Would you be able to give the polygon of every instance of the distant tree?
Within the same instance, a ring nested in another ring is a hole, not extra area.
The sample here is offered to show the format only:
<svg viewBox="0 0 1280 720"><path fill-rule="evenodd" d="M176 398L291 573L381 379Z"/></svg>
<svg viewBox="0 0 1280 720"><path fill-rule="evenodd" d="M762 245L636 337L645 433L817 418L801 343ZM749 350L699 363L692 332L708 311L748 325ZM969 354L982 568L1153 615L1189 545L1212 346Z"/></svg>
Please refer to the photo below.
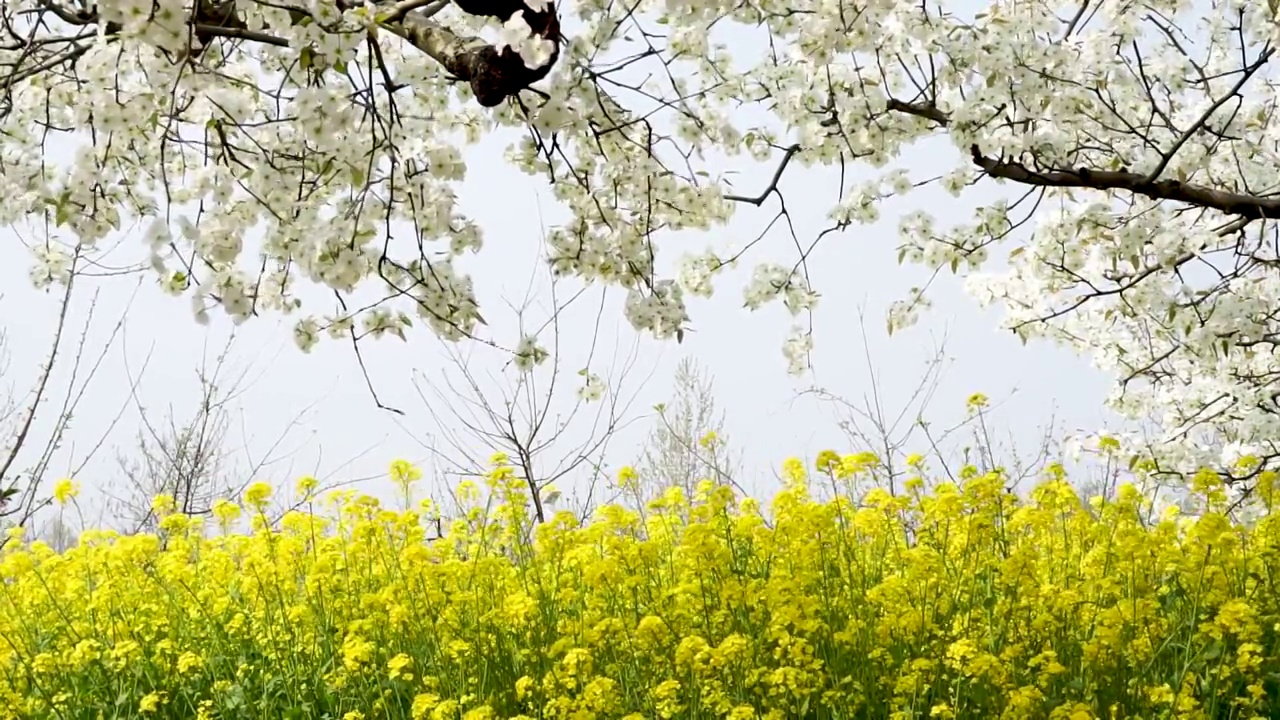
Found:
<svg viewBox="0 0 1280 720"><path fill-rule="evenodd" d="M493 453L503 453L528 487L534 519L542 523L558 507L571 508L583 518L600 502L607 471L606 457L616 436L637 419L632 409L639 388L645 383L636 339L625 349L616 335L610 349L602 330L605 307L604 293L595 309L581 311L580 319L594 327L587 344L562 345L562 324L571 308L584 308L584 290L562 297L560 283L551 273L535 272L520 303L510 303L520 337L514 357L495 345L442 343L447 365L415 374L414 384L431 421L427 428L417 424L404 428L424 446L449 495L461 480L481 478L490 470ZM575 367L574 351L586 348L582 367ZM549 300L549 306L539 308L539 301Z"/></svg>
<svg viewBox="0 0 1280 720"><path fill-rule="evenodd" d="M56 458L66 458L69 471L58 474L75 476L102 448L104 437L81 444L82 453L71 447L60 455L75 415L98 376L104 358L120 338L127 308L100 343L90 342L90 331L97 317L98 291L90 291L92 279L103 272L85 258L79 245L69 250L47 253L49 262L32 273L36 287L58 289L56 318L49 331L42 361L33 379L22 381L26 391L19 391L13 382L6 333L0 328L0 375L6 383L0 397L0 530L33 527L39 513L52 503L50 483L57 478L52 466ZM0 317L24 317L30 308L20 309L0 301ZM77 302L87 301L76 338ZM7 542L7 537L0 536L0 548Z"/></svg>
<svg viewBox="0 0 1280 720"><path fill-rule="evenodd" d="M308 410L302 409L259 458L246 455L243 461L231 447L229 435L240 398L249 390L249 365L233 371L230 358L236 340L233 332L213 359L206 357L196 370L198 393L194 406L181 415L172 404L165 408L163 419L156 418L135 392L132 397L141 425L134 448L117 451L116 459L124 488L107 491L107 518L127 532L154 532L158 523L151 501L162 494L173 498L177 512L197 517L207 517L217 499L237 499L248 484L256 480L263 469L286 458L278 451Z"/></svg>
<svg viewBox="0 0 1280 720"><path fill-rule="evenodd" d="M848 440L846 451L875 453L878 463L870 469L871 481L895 494L901 491L907 476L923 474L912 463L913 456L930 463L934 470L953 480L958 478L960 468L971 465L982 472L1000 469L1007 474L1011 486L1017 486L1041 470L1058 448L1054 433L1055 424L1052 418L1034 447L1020 446L1011 433L1003 438L989 425L993 408L985 395L977 392L967 399L965 416L945 426L937 424L932 407L942 379L951 363L944 337L935 344L919 372L919 380L905 397L896 401L888 396L868 339L865 314L858 312L865 389L859 398L848 397L821 387L812 387L802 392L835 409L837 424Z"/></svg>
<svg viewBox="0 0 1280 720"><path fill-rule="evenodd" d="M36 538L46 543L56 552L64 552L76 544L78 537L78 532L68 524L63 514L59 513L51 517L46 521L40 524L36 534Z"/></svg>
<svg viewBox="0 0 1280 720"><path fill-rule="evenodd" d="M686 357L680 361L673 376L673 389L667 402L657 405L655 422L646 441L638 466L639 482L624 490L638 506L643 506L668 487L679 487L692 498L701 479L709 479L722 484L736 485L735 478L737 463L729 448L725 431L725 417L716 405L713 378L692 358Z"/></svg>

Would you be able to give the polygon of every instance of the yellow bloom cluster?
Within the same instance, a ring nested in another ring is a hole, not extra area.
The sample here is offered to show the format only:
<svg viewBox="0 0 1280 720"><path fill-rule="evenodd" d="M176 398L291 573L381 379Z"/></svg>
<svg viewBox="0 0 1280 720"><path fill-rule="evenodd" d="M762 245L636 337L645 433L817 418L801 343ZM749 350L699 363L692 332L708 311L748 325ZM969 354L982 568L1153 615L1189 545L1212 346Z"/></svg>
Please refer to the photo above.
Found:
<svg viewBox="0 0 1280 720"><path fill-rule="evenodd" d="M692 499L673 488L641 513L611 505L583 524L563 511L535 528L520 478L499 466L443 541L427 541L419 514L386 510L371 498L346 493L243 534L206 535L199 521L169 514L155 536L86 532L77 547L61 555L38 543L12 543L0 553L0 716L7 718L405 718L439 720L515 718L771 718L1267 718L1280 716L1280 521L1270 516L1247 528L1219 513L1150 520L1145 499L1128 487L1114 500L1083 503L1058 471L1022 500L1006 492L1001 475L966 472L960 484L910 485L906 496L854 489L871 458L823 454L812 477L800 462L787 463L783 488L767 507L707 482ZM261 517L262 488L245 497L245 514ZM223 504L217 521L226 527L231 505Z"/></svg>

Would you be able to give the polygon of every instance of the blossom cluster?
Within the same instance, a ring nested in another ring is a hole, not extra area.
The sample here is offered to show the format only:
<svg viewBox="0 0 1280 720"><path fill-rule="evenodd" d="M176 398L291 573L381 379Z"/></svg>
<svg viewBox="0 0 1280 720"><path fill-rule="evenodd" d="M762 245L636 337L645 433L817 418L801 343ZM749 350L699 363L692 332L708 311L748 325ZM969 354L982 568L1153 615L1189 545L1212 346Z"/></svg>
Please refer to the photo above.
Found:
<svg viewBox="0 0 1280 720"><path fill-rule="evenodd" d="M1077 4L996 0L980 3L813 0L649 0L627 4L593 0L564 4L562 48L534 34L520 14L490 22L442 4L425 35L407 32L403 2L230 3L237 24L198 23L196 0L102 0L81 12L74 3L15 0L2 8L17 41L0 49L0 85L11 88L0 108L0 225L34 224L42 233L31 278L39 286L69 279L72 257L61 245L105 249L135 225L147 227L143 249L165 290L188 297L198 320L220 310L239 320L269 312L298 313L294 337L303 348L367 325L374 334L403 336L413 314L446 339L466 338L483 322L465 258L482 247L481 219L462 213L456 194L468 171L463 150L491 132L511 133L505 157L514 168L545 180L567 219L547 231L545 254L555 272L621 289L629 322L661 338L681 337L690 321L686 298L712 295L714 275L739 261L760 266L740 290L752 310L780 300L796 315L815 308L820 291L801 281L803 265L821 259L829 235L904 210L897 233L901 260L963 275L979 300L1004 306L1008 328L1068 344L1120 379L1111 404L1128 415L1159 421L1161 467L1189 473L1231 441L1263 445L1280 432L1271 352L1280 336L1278 261L1267 219L1275 216L1277 71L1275 3L1226 0ZM533 64L556 63L534 91L490 111L477 108L465 84L452 84L446 66L486 33ZM800 238L784 201L789 165L840 170L827 230ZM712 255L662 261L680 233L721 229L738 214L778 201L782 209L762 234ZM890 306L890 328L908 327L930 306L926 286ZM790 368L801 373L811 339L796 323L781 342ZM963 222L939 223L927 185L963 199ZM905 157L926 142L932 167L906 167ZM776 252L759 250L786 225L791 235ZM768 164L737 185L743 160ZM1280 448L1266 447L1263 465L1280 462Z"/></svg>
<svg viewBox="0 0 1280 720"><path fill-rule="evenodd" d="M586 521L562 511L542 525L532 524L522 481L507 465L496 465L483 484L460 488L461 512L442 539L424 532L434 506L412 505L409 490L422 474L400 461L391 472L406 494L400 510L348 491L316 499L314 479L298 484L309 504L272 524L266 520L271 487L254 484L240 505L226 500L214 509L220 533L158 501L159 534L88 532L65 554L13 536L0 556L0 717L288 717L456 719L527 718L1048 718L1062 720L1141 717L1268 718L1280 711L1280 589L1273 574L1280 556L1280 520L1270 515L1250 527L1232 522L1211 497L1205 513L1183 518L1170 508L1154 519L1143 495L1126 486L1112 499L1081 499L1055 466L1025 499L1006 492L1004 476L966 468L956 483L912 479L901 496L864 485L872 455L823 452L811 471L797 459L785 463L782 488L767 506L707 480L689 497L673 488L643 508L601 507ZM628 467L619 482L638 481Z"/></svg>

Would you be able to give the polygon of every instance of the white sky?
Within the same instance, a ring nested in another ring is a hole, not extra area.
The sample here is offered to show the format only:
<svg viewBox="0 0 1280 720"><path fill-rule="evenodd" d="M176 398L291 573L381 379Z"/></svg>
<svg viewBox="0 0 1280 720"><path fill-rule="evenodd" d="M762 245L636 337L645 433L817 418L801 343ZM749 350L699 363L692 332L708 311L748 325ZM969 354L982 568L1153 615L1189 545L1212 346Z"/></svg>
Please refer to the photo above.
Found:
<svg viewBox="0 0 1280 720"><path fill-rule="evenodd" d="M622 389L636 395L629 428L616 438L608 458L611 471L636 458L655 403L666 400L673 368L681 357L691 354L713 377L733 448L743 456L748 486L767 494L774 470L788 455L813 455L825 447L851 452L831 408L797 392L815 384L857 402L871 390L864 353L868 350L887 409L897 411L915 390L939 339L946 335L950 364L928 416L941 427L962 417L965 397L983 391L998 405L993 424L1023 446L1034 446L1052 417L1062 430L1099 429L1110 418L1101 405L1108 381L1068 352L1037 341L1024 347L1012 334L998 330L998 312L980 310L951 275L938 278L931 293L934 304L914 329L888 338L883 327L887 306L929 277L922 268L896 264L896 227L900 215L926 206L943 226L968 219L970 205L929 188L883 206L880 223L828 236L809 259L811 277L822 298L814 314L814 375L797 380L788 376L781 346L791 320L780 305L753 314L742 307L742 288L757 261L794 262L796 249L787 232L776 229L735 271L718 279L715 299L691 301L692 327L683 345L640 339L638 360ZM376 408L349 343L324 340L310 356L295 349L290 334L292 319L253 318L238 330L232 365L251 370L251 383L236 403L238 426L233 434L242 467L250 467L266 456L282 458L256 476L288 488L304 472L332 480L379 475L396 456L427 462L426 445L439 436L432 414L412 386L414 371L439 379L449 366L440 343L423 327L406 344L394 339L364 343L365 359L380 399L406 413L401 418ZM199 399L195 368L222 348L232 325L217 314L207 328L193 322L188 299L164 296L151 275L98 280L80 286L70 327L78 332L97 293L88 349L94 355L123 316L123 333L101 364L50 471L49 483L81 464L91 448L99 448L78 476L90 507L94 493L120 482L115 456L132 448L141 425L129 391L136 379L138 402L158 421L169 411L188 417ZM514 315L502 302L519 303L538 270L542 228L562 217L543 178L524 175L503 164L506 137L492 137L465 152L470 177L460 188L462 210L481 223L487 243L479 255L468 260L491 331L510 348L518 338ZM20 398L30 387L46 355L58 308L57 295L34 290L28 280L29 252L12 228L0 228L0 324L7 333L9 361L0 382ZM807 241L823 228L839 187L837 169L806 169L793 162L780 184L799 238ZM776 213L776 200L759 209L744 205L730 229L661 239L658 252L667 264L685 250L738 248L755 236ZM563 319L564 378L557 389L569 407L594 335L598 291L582 299ZM621 314L622 291L610 291L592 371L608 376L609 349L637 341ZM72 342L53 381L57 392L42 412L22 468L40 451L65 392ZM904 155L901 162L919 179L949 169L949 149L939 143ZM504 359L483 348L463 348L490 392L501 392L512 375L496 375ZM754 195L766 186L775 166L733 158L737 192ZM864 349L857 317L865 310L868 343ZM563 299L578 286L568 281L560 292ZM383 494L385 481L362 486ZM866 178L855 169L850 185Z"/></svg>
<svg viewBox="0 0 1280 720"><path fill-rule="evenodd" d="M813 383L856 401L871 390L858 321L859 307L866 311L869 351L887 407L897 410L910 396L943 334L953 363L943 378L930 415L940 426L960 418L966 396L981 390L999 404L995 425L1029 447L1054 415L1064 429L1097 429L1106 419L1101 403L1107 382L1081 359L1041 342L1023 346L1009 333L997 330L997 312L980 310L950 276L938 279L934 306L914 329L888 338L883 320L888 304L926 277L922 269L896 265L897 214L940 201L931 190L887 207L879 224L827 237L810 262L814 283L823 296L814 316L814 376L790 379L780 348L790 320L779 305L754 314L742 308L741 288L751 262L717 283L716 298L692 301L693 329L682 345L641 339L639 361L626 383L638 395L630 417L639 421L619 437L610 456L612 469L634 458L649 423L650 407L665 399L675 363L690 354L712 374L734 448L742 454L753 486L765 491L774 469L790 454L811 455L827 447L850 451L830 407L797 392ZM234 437L245 468L269 454L283 459L257 477L289 486L304 471L341 479L377 475L396 457L427 461L422 445L433 436L432 417L411 383L413 370L437 376L448 366L439 343L423 328L405 344L396 339L366 343L366 361L381 399L405 412L403 419L376 408L348 343L325 341L309 356L293 346L287 321L264 317L241 325L232 356L235 367L252 370L250 383L236 405L240 413ZM123 315L122 338L105 357L73 423L50 480L79 465L91 447L107 439L78 477L88 495L120 478L114 455L130 448L140 426L138 411L129 403L131 379L138 380L138 401L157 418L169 410L186 417L198 401L195 367L220 350L232 325L220 316L205 328L192 321L187 300L165 296L149 276L102 279L81 286L70 326L77 332L97 292L89 349L94 355ZM554 210L544 179L527 177L503 165L499 142L487 142L467 154L471 174L461 191L462 207L483 225L487 245L473 262L484 314L511 346L516 338L513 316L500 299L518 304L537 268L542 218ZM47 350L58 307L56 294L34 291L26 277L28 254L12 228L2 233L0 318L8 335L9 362L2 383L20 394L28 389ZM781 183L801 238L821 229L837 186L829 172L792 166ZM558 387L570 404L579 381L576 374L592 338L595 315L588 298L564 321L565 381ZM688 239L692 250L736 244L772 217L775 209L744 207L731 229ZM610 350L617 341L624 353L635 337L621 316L621 291L610 291L601 345ZM71 343L53 381L60 392L44 410L34 438L45 438L67 380ZM788 237L775 233L751 259L791 260ZM739 188L752 193L768 181L772 165L745 168ZM497 355L479 348L474 361L478 372L493 373ZM944 223L965 218L944 206L938 217ZM673 241L660 249L672 258L682 249ZM606 375L608 364L596 362L591 369ZM288 442L270 452L285 430Z"/></svg>

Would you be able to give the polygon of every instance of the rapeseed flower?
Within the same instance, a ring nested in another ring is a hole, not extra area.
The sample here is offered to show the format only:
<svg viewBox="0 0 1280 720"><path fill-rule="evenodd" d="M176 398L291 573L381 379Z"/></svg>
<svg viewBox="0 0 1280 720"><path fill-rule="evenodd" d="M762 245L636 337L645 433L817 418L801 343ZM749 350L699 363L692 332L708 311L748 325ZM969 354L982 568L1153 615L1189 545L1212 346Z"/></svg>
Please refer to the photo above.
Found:
<svg viewBox="0 0 1280 720"><path fill-rule="evenodd" d="M787 461L782 490L766 504L707 480L692 493L671 487L646 508L603 507L585 520L564 510L535 525L524 480L499 463L483 482L456 489L466 504L442 541L433 540L439 508L393 512L373 498L343 491L324 504L232 532L241 507L221 500L211 514L221 533L204 533L200 518L175 513L171 498L157 502L161 533L130 536L88 530L79 546L60 554L15 532L0 556L0 706L16 717L238 717L587 718L964 718L1275 717L1280 715L1280 589L1268 576L1280 557L1280 520L1268 513L1246 526L1209 502L1199 514L1157 513L1137 488L1121 485L1114 498L1084 502L1054 465L1025 499L1003 492L1008 478L967 467L951 478L914 482L906 495L831 478L877 471L875 455L829 452L815 464ZM245 490L244 503L261 517L271 486L258 482ZM1206 474L1196 482L1206 498L1221 492L1222 484Z"/></svg>
<svg viewBox="0 0 1280 720"><path fill-rule="evenodd" d="M54 498L58 504L65 505L78 495L79 491L79 485L69 478L63 478L56 483L53 492Z"/></svg>

